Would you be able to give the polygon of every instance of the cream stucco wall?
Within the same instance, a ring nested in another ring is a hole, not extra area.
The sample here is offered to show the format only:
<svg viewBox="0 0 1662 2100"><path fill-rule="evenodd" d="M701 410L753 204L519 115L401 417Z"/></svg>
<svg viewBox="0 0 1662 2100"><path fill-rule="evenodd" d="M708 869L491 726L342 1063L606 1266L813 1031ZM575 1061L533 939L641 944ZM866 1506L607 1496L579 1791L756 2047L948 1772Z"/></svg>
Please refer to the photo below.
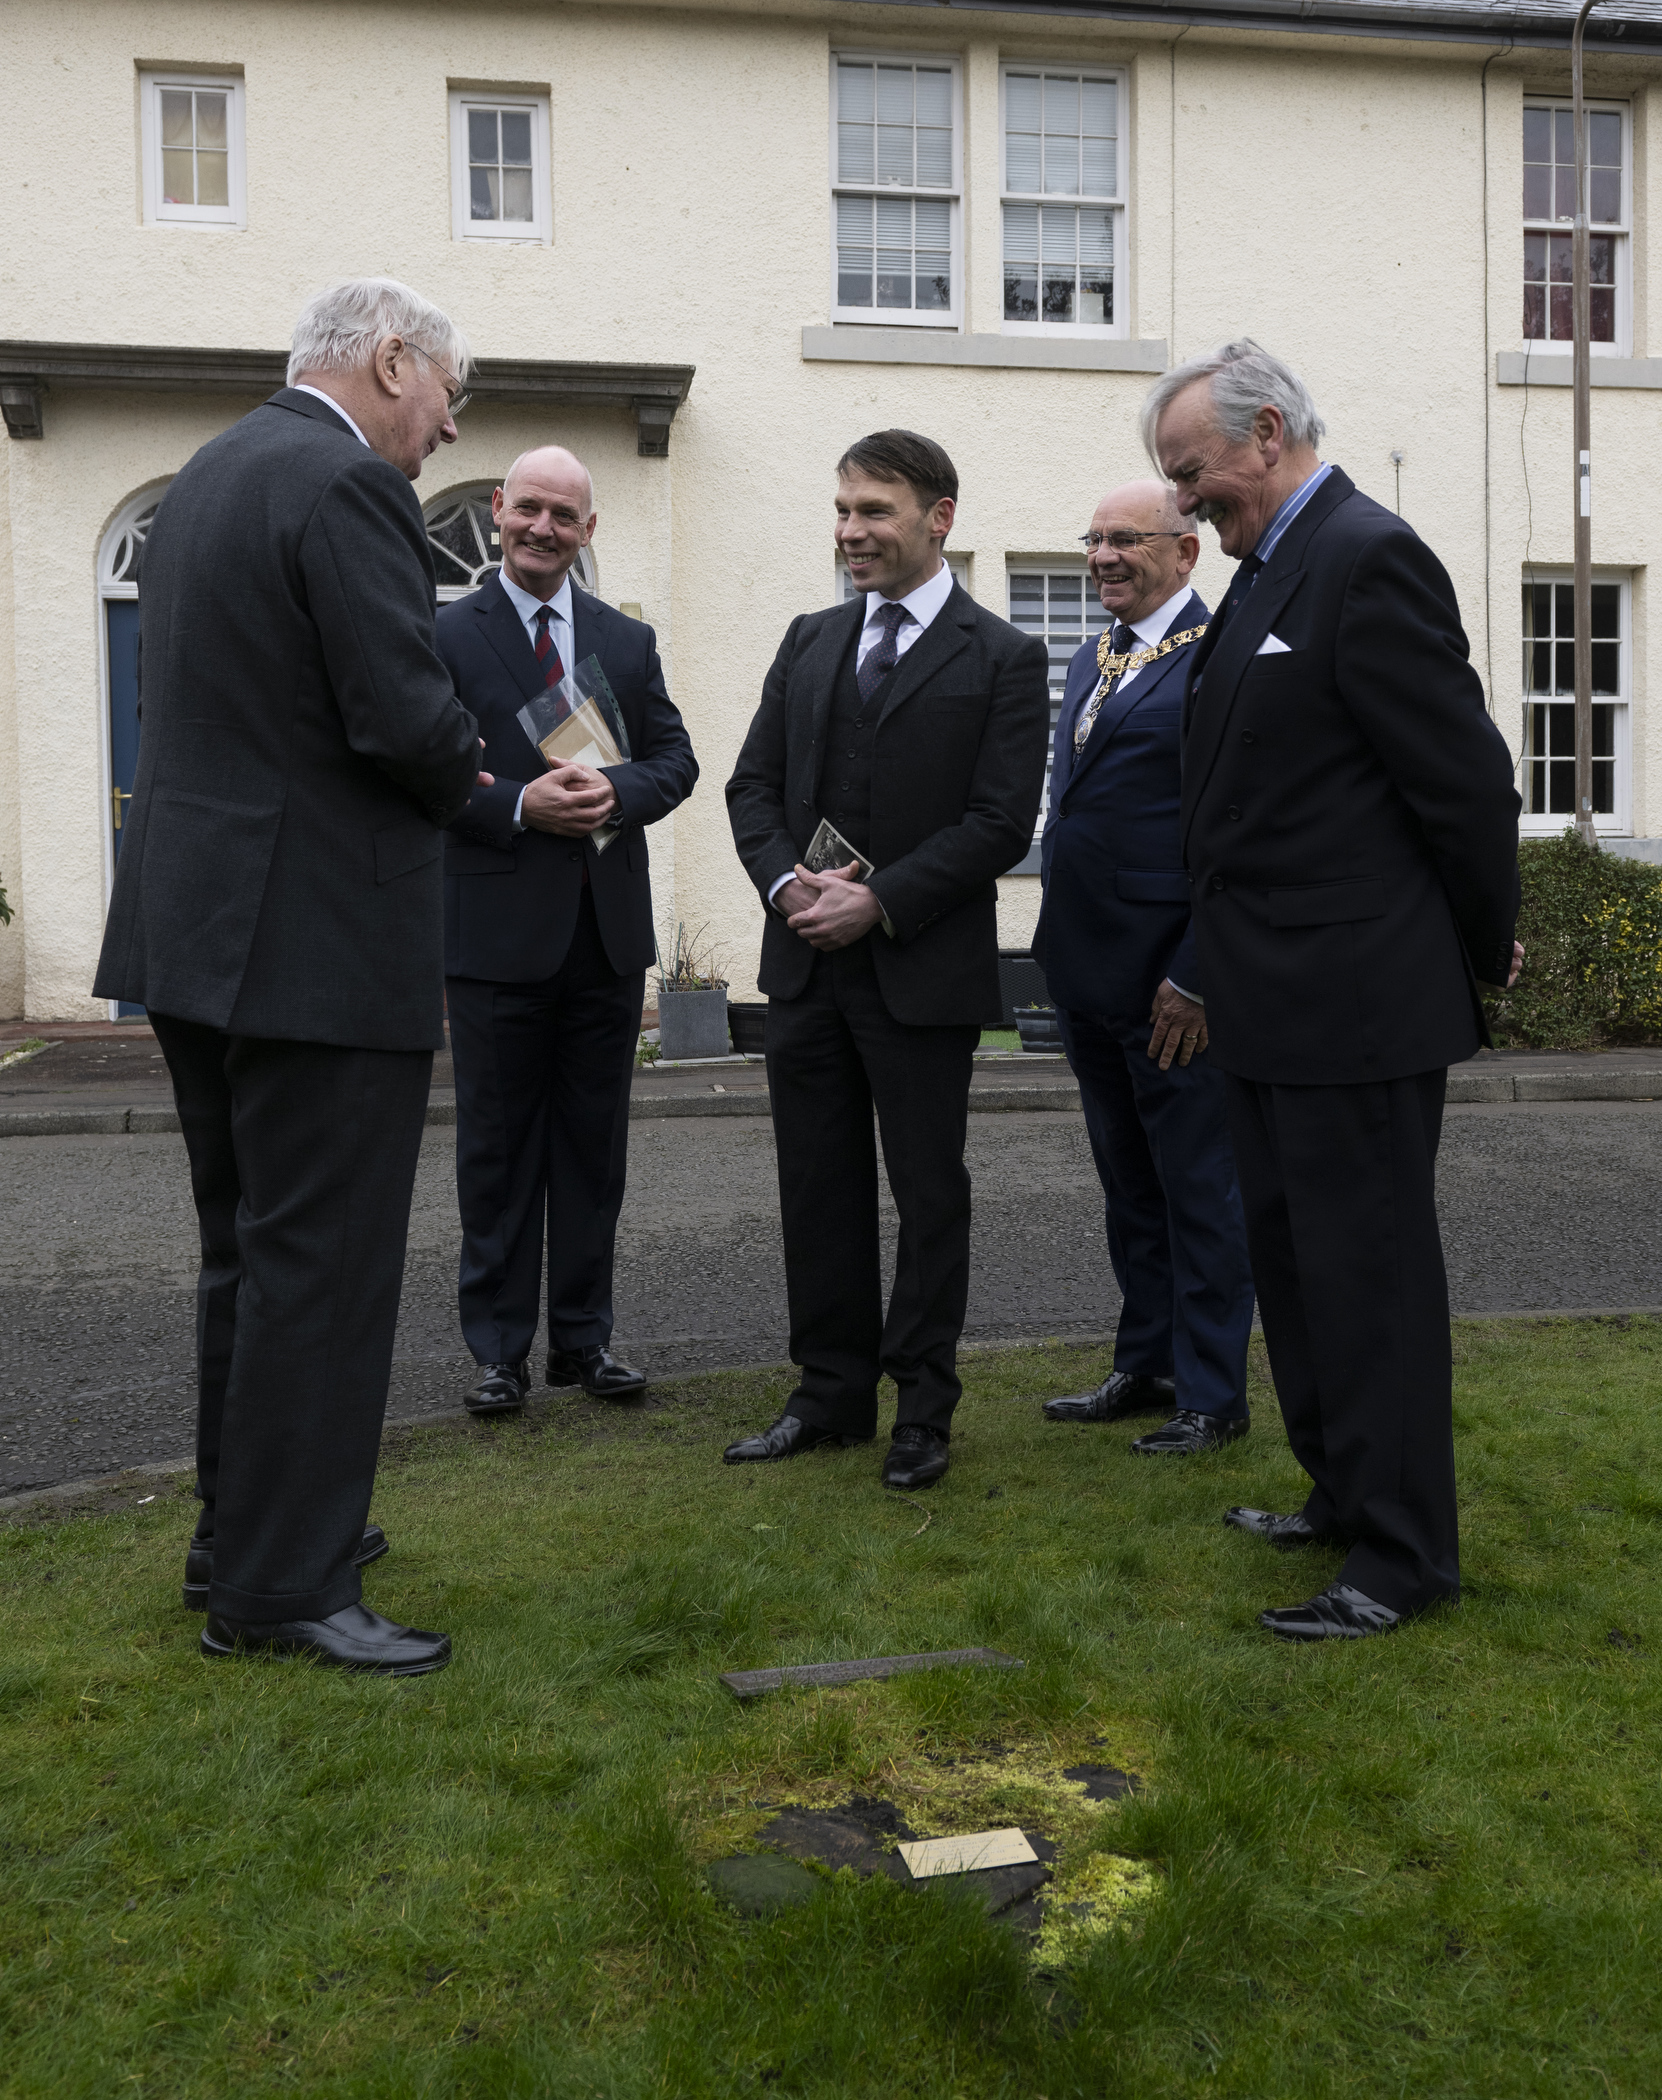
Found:
<svg viewBox="0 0 1662 2100"><path fill-rule="evenodd" d="M926 428L957 460L964 488L953 550L968 554L976 597L1003 612L1012 561L1069 560L1101 490L1144 470L1135 421L1147 378L1127 373L805 362L800 330L829 320L828 61L837 46L956 55L963 71L965 326L986 335L1000 328L999 63L1039 57L1125 65L1132 187L1124 287L1132 337L1167 341L1177 358L1250 330L1305 371L1330 426L1325 452L1382 502L1397 500L1391 451L1402 450L1401 508L1451 568L1480 670L1493 669L1497 717L1517 742L1517 586L1523 559L1568 560L1569 394L1562 389L1520 389L1494 385L1494 352L1518 347L1520 97L1565 86L1550 61L1459 46L1158 30L1095 20L790 3L755 7L300 5L297 0L214 0L131 9L106 0L12 20L12 74L30 83L0 148L14 218L0 273L5 337L276 348L319 283L361 271L405 277L452 311L482 356L669 361L698 367L666 461L639 459L627 416L470 409L459 445L428 464L419 496L490 475L521 445L556 436L590 460L599 484L601 594L640 603L659 635L704 771L693 801L652 840L659 921L707 927L749 989L761 912L732 855L721 792L774 650L792 614L832 599L831 466L849 439L887 423ZM84 1014L105 894L104 741L93 566L103 528L137 486L170 473L246 402L59 393L47 397L45 441L7 443L0 551L0 867L26 911L0 943L0 1010ZM242 70L247 102L248 228L234 233L144 227L139 208L135 68L144 60ZM450 227L447 89L459 82L546 87L551 95L554 242L547 246L455 242ZM1635 571L1634 828L1662 829L1662 727L1645 708L1653 652L1643 584L1654 527L1638 495L1656 452L1653 395L1601 390L1593 401L1600 472L1596 559ZM1649 232L1662 155L1649 150L1654 67L1599 61L1591 90L1635 100L1635 355L1646 354ZM1037 911L1035 878L1001 885L1002 938L1023 943ZM40 184L72 115L84 152L78 185ZM1209 538L1197 583L1215 603L1229 573ZM1487 73L1489 242L1485 291L1483 66Z"/></svg>

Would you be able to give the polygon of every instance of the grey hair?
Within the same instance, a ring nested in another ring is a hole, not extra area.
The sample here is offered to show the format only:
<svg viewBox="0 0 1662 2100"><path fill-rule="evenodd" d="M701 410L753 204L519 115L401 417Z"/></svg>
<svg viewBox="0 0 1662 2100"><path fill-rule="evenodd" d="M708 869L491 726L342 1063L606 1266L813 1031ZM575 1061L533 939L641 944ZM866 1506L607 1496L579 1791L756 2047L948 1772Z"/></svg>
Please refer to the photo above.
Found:
<svg viewBox="0 0 1662 2100"><path fill-rule="evenodd" d="M286 377L291 387L306 372L346 372L369 363L379 343L394 334L440 363L460 381L467 373L472 354L465 337L445 313L399 281L388 278L362 278L338 283L317 294L304 308L294 328Z"/></svg>
<svg viewBox="0 0 1662 2100"><path fill-rule="evenodd" d="M1281 413L1288 442L1315 448L1326 431L1307 386L1290 367L1247 337L1223 344L1209 355L1190 360L1162 376L1148 392L1141 411L1140 426L1146 452L1158 464L1155 441L1159 418L1180 392L1201 379L1208 379L1218 430L1234 443L1247 440L1259 409L1271 405Z"/></svg>

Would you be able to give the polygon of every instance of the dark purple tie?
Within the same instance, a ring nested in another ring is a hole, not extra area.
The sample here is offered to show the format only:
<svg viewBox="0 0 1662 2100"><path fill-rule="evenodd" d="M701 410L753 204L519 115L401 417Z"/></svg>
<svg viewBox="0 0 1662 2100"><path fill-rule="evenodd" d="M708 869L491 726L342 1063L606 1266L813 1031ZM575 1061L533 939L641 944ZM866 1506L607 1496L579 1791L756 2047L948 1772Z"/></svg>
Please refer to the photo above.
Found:
<svg viewBox="0 0 1662 2100"><path fill-rule="evenodd" d="M534 645L537 661L545 670L545 686L552 687L564 677L564 670L558 650L554 644L550 629L552 610L550 605L544 603L538 607L535 617L537 631Z"/></svg>
<svg viewBox="0 0 1662 2100"><path fill-rule="evenodd" d="M899 628L912 617L903 605L891 602L880 607L877 618L884 631L879 639L860 663L857 670L857 686L862 701L868 700L894 667L898 659L897 639Z"/></svg>

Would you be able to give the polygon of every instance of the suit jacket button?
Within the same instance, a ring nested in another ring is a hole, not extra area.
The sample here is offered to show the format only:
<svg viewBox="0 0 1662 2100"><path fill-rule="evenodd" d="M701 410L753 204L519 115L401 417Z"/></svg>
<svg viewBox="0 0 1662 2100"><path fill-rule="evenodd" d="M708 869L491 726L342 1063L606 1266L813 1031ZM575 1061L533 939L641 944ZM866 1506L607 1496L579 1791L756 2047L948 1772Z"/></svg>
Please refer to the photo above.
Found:
<svg viewBox="0 0 1662 2100"><path fill-rule="evenodd" d="M1242 813L1237 805L1230 805L1225 813L1230 821L1239 821Z"/></svg>
<svg viewBox="0 0 1662 2100"><path fill-rule="evenodd" d="M1252 745L1255 741L1254 733L1248 730L1242 732L1241 741L1247 745Z"/></svg>
<svg viewBox="0 0 1662 2100"><path fill-rule="evenodd" d="M578 862L581 858L580 852L573 851L568 854L568 860L573 863Z"/></svg>
<svg viewBox="0 0 1662 2100"><path fill-rule="evenodd" d="M1224 877L1215 873L1210 879L1210 886L1213 891L1218 892L1222 891L1225 886Z"/></svg>

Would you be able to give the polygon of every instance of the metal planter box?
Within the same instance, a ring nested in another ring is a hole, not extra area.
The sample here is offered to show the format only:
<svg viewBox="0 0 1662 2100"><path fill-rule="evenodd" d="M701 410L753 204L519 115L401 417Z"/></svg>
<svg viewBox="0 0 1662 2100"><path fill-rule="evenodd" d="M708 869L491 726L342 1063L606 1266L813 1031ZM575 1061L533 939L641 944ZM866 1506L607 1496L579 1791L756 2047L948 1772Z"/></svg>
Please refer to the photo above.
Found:
<svg viewBox="0 0 1662 2100"><path fill-rule="evenodd" d="M661 1058L667 1061L722 1057L730 1054L726 987L697 990L660 991L658 1001Z"/></svg>

